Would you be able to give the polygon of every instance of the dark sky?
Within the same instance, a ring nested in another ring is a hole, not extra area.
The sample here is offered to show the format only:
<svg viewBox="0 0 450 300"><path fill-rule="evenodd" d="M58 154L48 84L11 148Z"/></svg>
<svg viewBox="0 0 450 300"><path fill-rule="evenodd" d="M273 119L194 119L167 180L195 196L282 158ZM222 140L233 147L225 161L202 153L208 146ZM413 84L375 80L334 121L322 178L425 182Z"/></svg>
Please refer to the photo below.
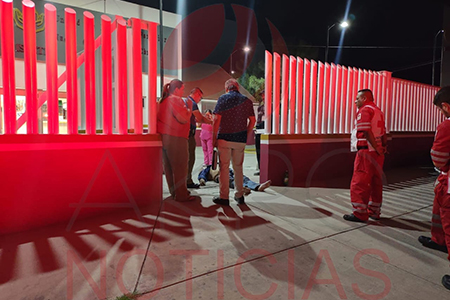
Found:
<svg viewBox="0 0 450 300"><path fill-rule="evenodd" d="M349 12L353 17L351 27L346 30L343 46L356 48L343 48L339 63L343 65L376 70L387 70L395 72L392 76L427 83L431 83L431 72L432 48L435 34L442 28L443 20L443 8L445 1L435 0L420 1L416 0L352 0ZM185 3L185 10L187 15L204 7L214 4L223 4L225 8L225 18L233 21L235 17L231 4L237 4L254 9L258 24L258 36L268 50L271 50L271 36L267 20L273 23L281 33L288 47L291 54L298 55L323 61L325 51L327 27L343 19L348 4L348 0L259 0L237 1L224 0L220 1L210 0L164 0L164 9L173 12L180 12L181 7L176 3ZM339 43L341 31L336 27L330 30L330 45L336 47ZM158 8L159 0L146 1L142 0L132 0L131 2ZM336 49L332 48L329 54L329 60L336 60Z"/></svg>

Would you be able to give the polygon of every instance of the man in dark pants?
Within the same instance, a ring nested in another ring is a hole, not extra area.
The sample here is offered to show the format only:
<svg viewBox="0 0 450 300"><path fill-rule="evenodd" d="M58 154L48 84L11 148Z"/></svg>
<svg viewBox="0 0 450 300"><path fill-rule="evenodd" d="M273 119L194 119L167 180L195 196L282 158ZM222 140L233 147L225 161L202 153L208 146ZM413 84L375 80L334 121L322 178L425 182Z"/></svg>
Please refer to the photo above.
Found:
<svg viewBox="0 0 450 300"><path fill-rule="evenodd" d="M264 104L265 96L265 90L260 91L260 98L258 98L259 104L257 112L257 116L256 127L257 131L255 135L255 144L257 159L258 171L253 175L260 175L260 149L261 133L258 132L258 130L264 129L264 120L265 108Z"/></svg>
<svg viewBox="0 0 450 300"><path fill-rule="evenodd" d="M196 122L201 123L207 123L211 124L211 121L204 117L200 112L198 108L198 103L201 101L203 94L202 90L198 87L195 87L190 93L190 94L185 100L186 105L190 100L192 103L192 113L190 123L190 129L188 141L189 158L188 163L187 188L200 188L200 185L193 182L192 177L192 172L195 161L195 155L196 143L195 139L196 129Z"/></svg>
<svg viewBox="0 0 450 300"><path fill-rule="evenodd" d="M229 79L225 84L225 88L226 94L219 97L214 112L213 139L213 145L218 147L220 175L219 185L220 189L220 196L212 198L214 203L222 205L229 205L229 167L231 162L234 170L236 191L234 199L240 204L244 204L243 173L244 152L248 136L253 130L254 125L256 121L252 101L239 92L239 83L234 79Z"/></svg>

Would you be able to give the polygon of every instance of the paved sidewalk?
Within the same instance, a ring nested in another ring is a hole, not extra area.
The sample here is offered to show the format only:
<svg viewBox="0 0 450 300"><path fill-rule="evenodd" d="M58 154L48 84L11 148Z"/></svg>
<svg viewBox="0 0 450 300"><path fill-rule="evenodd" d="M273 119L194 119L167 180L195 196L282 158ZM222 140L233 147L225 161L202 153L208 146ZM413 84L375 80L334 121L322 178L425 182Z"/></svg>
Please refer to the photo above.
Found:
<svg viewBox="0 0 450 300"><path fill-rule="evenodd" d="M329 183L340 188L301 188L273 187L263 192L252 192L246 199L247 205L223 207L214 204L211 200L218 192L218 184L209 181L204 188L193 191L202 197L201 202L179 203L169 200L164 201L161 208L157 204L141 209L143 218L139 218L134 210L123 210L100 217L77 221L71 231L67 232L64 224L6 236L0 236L0 299L112 299L134 289L139 275L137 291L144 294L138 299L385 299L448 299L450 294L440 283L442 275L450 273L446 254L424 248L417 241L418 235L429 235L434 176L429 174L431 168L411 168L388 172L381 221L365 224L345 222L341 215L351 212L347 177ZM252 149L247 149L244 173L254 180L256 159ZM202 155L198 147L196 169L200 170Z"/></svg>

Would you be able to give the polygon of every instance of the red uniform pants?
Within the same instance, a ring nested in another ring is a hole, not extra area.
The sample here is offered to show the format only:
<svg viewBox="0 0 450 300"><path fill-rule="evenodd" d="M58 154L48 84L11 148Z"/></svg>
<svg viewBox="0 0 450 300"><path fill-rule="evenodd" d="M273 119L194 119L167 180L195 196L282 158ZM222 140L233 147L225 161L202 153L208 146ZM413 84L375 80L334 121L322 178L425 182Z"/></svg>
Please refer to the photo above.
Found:
<svg viewBox="0 0 450 300"><path fill-rule="evenodd" d="M383 176L383 171L384 155L379 155L374 151L364 149L358 151L354 163L354 170L350 188L351 196L351 201L353 208L353 214L360 219L366 221L369 216L379 217L380 215L382 202Z"/></svg>
<svg viewBox="0 0 450 300"><path fill-rule="evenodd" d="M450 248L450 195L448 192L448 175L441 174L438 178L438 182L434 190L435 196L433 205L432 218L432 222L431 233L433 241L440 245L446 245L449 250ZM450 261L450 254L448 258Z"/></svg>

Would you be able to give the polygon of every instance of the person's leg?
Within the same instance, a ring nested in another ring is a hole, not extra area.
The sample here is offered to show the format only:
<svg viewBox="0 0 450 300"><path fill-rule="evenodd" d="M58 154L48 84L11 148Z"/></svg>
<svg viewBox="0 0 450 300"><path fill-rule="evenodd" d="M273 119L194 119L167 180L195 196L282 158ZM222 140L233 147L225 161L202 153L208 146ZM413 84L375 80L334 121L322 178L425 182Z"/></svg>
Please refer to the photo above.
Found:
<svg viewBox="0 0 450 300"><path fill-rule="evenodd" d="M245 146L245 143L236 143L234 142L230 144L232 144L231 157L234 173L235 185L235 191L236 189L235 196L236 198L240 198L243 197L244 193L243 186L243 166Z"/></svg>
<svg viewBox="0 0 450 300"><path fill-rule="evenodd" d="M204 165L206 165L206 166L210 164L208 148L208 142L207 140L202 138L201 140L202 148L204 156Z"/></svg>
<svg viewBox="0 0 450 300"><path fill-rule="evenodd" d="M220 173L219 177L220 199L229 199L229 167L230 163L231 149L227 141L223 140L218 140L219 167Z"/></svg>
<svg viewBox="0 0 450 300"><path fill-rule="evenodd" d="M174 181L175 195L175 199L178 201L187 201L189 197L190 193L187 189L186 182L187 173L188 169L188 140L183 138L171 136L171 146L169 147L167 152L171 167L172 166L176 166L172 168Z"/></svg>
<svg viewBox="0 0 450 300"><path fill-rule="evenodd" d="M442 209L441 204L446 196L447 192L446 188L447 186L447 179L445 175L440 175L438 179L438 183L435 188L435 196L433 204L431 226L431 240L439 245L446 245L446 240L442 220L442 214L441 216Z"/></svg>
<svg viewBox="0 0 450 300"><path fill-rule="evenodd" d="M244 175L243 176L243 186L255 191L257 191L259 186L259 184L250 180L251 179Z"/></svg>
<svg viewBox="0 0 450 300"><path fill-rule="evenodd" d="M187 185L194 184L194 183L192 179L192 173L195 162L195 150L196 148L195 135L190 135L188 141L188 161L187 180Z"/></svg>
<svg viewBox="0 0 450 300"><path fill-rule="evenodd" d="M442 226L445 238L444 239L444 245L448 248L446 249L450 249L450 194L447 193L444 197L443 204L440 210L440 214L442 223ZM450 260L450 253L448 256L448 260Z"/></svg>
<svg viewBox="0 0 450 300"><path fill-rule="evenodd" d="M359 219L359 220L366 221L368 220L368 214L367 207L369 199L370 193L370 185L371 179L368 173L369 155L367 150L361 150L357 152L354 164L354 170L350 189L351 199L351 203L353 207L353 215Z"/></svg>
<svg viewBox="0 0 450 300"><path fill-rule="evenodd" d="M198 179L199 181L204 180L204 182L207 182L208 181L208 177L211 166L209 165L204 169L202 169L198 176Z"/></svg>
<svg viewBox="0 0 450 300"><path fill-rule="evenodd" d="M380 218L382 202L383 182L382 177L383 179L383 172L384 156L379 155L374 152L370 152L372 158L374 162L372 170L371 192L369 201L368 206L368 212L370 217L376 219Z"/></svg>
<svg viewBox="0 0 450 300"><path fill-rule="evenodd" d="M172 197L175 197L175 191L174 184L173 173L169 158L168 157L167 146L168 148L171 141L170 142L170 137L167 135L161 135L162 141L163 148L162 150L163 162L163 166L166 179L169 190L170 193Z"/></svg>
<svg viewBox="0 0 450 300"><path fill-rule="evenodd" d="M260 148L261 134L255 134L255 146L256 150L257 162L258 169L260 169Z"/></svg>
<svg viewBox="0 0 450 300"><path fill-rule="evenodd" d="M206 165L212 164L213 151L214 149L213 142L212 138L210 138L206 140L207 142L208 159L209 163Z"/></svg>

